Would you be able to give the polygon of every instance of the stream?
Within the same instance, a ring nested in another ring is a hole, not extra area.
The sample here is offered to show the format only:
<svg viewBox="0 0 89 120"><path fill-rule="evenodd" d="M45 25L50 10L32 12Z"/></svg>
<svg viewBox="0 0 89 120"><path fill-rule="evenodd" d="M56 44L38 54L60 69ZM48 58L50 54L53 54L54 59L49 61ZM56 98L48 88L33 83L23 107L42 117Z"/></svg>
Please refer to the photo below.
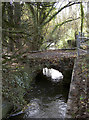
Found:
<svg viewBox="0 0 89 120"><path fill-rule="evenodd" d="M15 114L11 116L8 120L16 120L31 118L60 118L64 119L65 118L67 103L69 89L70 85L70 79L71 79L70 75L66 78L65 76L61 81L56 83L51 81L51 78L47 77L41 72L42 73L40 73L36 76L35 81L33 81L31 85L31 89L28 90L25 96L25 98L28 103L29 104L27 109L26 109L24 114L19 113L21 112ZM69 81L68 83L65 83L65 81Z"/></svg>

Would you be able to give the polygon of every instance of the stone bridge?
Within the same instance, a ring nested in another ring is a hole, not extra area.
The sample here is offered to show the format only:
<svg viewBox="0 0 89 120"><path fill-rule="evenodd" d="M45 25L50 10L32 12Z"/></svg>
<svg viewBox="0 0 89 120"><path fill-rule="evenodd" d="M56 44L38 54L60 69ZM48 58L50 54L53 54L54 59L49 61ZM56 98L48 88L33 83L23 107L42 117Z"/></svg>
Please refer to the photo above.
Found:
<svg viewBox="0 0 89 120"><path fill-rule="evenodd" d="M64 76L65 74L65 72L70 72L72 75L72 72L74 64L74 59L75 59L77 55L76 50L71 50L73 49L67 50L61 50L57 49L59 50L52 50L37 52L31 52L26 55L28 56L24 56L22 57L26 59L23 60L23 63L27 63L28 69L30 69L30 73L29 74L31 75L31 79L34 79L36 75L42 72L43 68L47 67L48 68L53 68L57 70L58 70L63 73Z"/></svg>

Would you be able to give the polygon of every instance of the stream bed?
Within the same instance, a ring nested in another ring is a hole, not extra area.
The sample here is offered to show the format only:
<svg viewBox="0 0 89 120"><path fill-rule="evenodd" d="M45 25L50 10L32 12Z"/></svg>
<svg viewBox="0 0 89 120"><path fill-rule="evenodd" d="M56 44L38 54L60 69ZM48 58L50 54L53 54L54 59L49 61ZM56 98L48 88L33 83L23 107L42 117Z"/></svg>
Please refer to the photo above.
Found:
<svg viewBox="0 0 89 120"><path fill-rule="evenodd" d="M35 81L32 82L31 87L27 92L25 95L25 98L28 103L28 106L23 115L21 112L20 112L13 115L6 120L17 120L24 119L24 120L28 118L60 118L64 119L65 117L67 104L68 94L70 85L71 77L69 73L69 75L67 78L65 77L59 82L55 83L51 81L51 78L46 77L46 76L42 74L44 73L40 73L36 76ZM68 81L68 83L65 83L65 81Z"/></svg>

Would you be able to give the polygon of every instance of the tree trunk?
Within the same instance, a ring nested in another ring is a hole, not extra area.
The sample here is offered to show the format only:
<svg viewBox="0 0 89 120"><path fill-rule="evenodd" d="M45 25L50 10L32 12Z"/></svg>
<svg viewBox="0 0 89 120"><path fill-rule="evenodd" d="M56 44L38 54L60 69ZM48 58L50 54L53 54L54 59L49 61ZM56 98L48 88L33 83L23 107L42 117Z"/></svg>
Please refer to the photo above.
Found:
<svg viewBox="0 0 89 120"><path fill-rule="evenodd" d="M16 29L17 27L17 29L21 27L21 8L22 8L19 2L15 2L14 5L14 25ZM16 38L15 36L16 42L16 48L17 48L21 47L22 43L20 36L20 34L16 34Z"/></svg>
<svg viewBox="0 0 89 120"><path fill-rule="evenodd" d="M89 34L89 0L87 3L87 31Z"/></svg>
<svg viewBox="0 0 89 120"><path fill-rule="evenodd" d="M7 3L8 13L8 21L11 25L12 26L13 26L13 6L10 5L10 3ZM8 52L11 52L9 51L13 52L14 50L14 43L12 39L12 35L10 34L12 33L8 33L11 37L10 37L9 38L9 43ZM12 28L13 27L9 27L10 32L12 30Z"/></svg>

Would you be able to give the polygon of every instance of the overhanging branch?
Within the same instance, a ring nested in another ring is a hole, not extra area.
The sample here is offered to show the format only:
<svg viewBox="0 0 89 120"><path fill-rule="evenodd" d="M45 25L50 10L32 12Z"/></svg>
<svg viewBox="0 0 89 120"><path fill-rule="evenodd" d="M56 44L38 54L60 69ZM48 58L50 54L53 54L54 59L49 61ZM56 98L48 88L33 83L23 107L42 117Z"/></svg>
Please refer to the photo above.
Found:
<svg viewBox="0 0 89 120"><path fill-rule="evenodd" d="M44 24L43 22L43 26L50 22L55 16L65 8L69 7L76 4L80 4L82 2L70 2L64 6L57 11L57 12L53 14L53 16L48 19Z"/></svg>
<svg viewBox="0 0 89 120"><path fill-rule="evenodd" d="M70 19L62 22L62 23L56 25L52 32L52 35L54 31L59 27L69 22L75 21L76 20L81 18L79 17L75 19Z"/></svg>

